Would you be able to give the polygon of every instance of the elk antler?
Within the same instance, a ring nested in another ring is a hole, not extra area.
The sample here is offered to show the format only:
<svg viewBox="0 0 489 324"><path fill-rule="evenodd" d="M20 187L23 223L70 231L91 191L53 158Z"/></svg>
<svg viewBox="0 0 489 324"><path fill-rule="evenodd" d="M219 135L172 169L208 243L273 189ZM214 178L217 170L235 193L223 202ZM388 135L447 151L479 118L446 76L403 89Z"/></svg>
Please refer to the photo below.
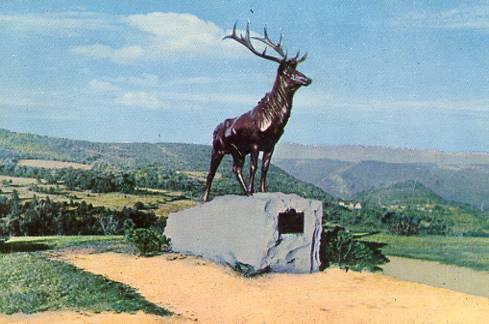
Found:
<svg viewBox="0 0 489 324"><path fill-rule="evenodd" d="M252 38L262 42L263 43L274 50L285 60L287 59L287 55L288 54L284 53L283 46L283 36L281 33L278 43L275 44L269 37L267 32L267 28L265 25L264 30L264 37L250 37Z"/></svg>
<svg viewBox="0 0 489 324"><path fill-rule="evenodd" d="M244 36L241 32L238 37L236 30L237 23L234 24L232 34L226 36L222 39L232 39L240 43L250 50L251 52L260 57L279 63L284 59L286 59L286 55L283 54L283 50L281 46L281 40L277 46L270 41L270 45L263 40L255 37L250 37L250 26L249 21L246 26L246 32ZM265 43L266 45L271 47L281 55L283 59L282 59L266 54L267 48L266 46L262 53L255 49L251 41L251 38L259 40ZM266 33L266 28L265 31L266 39L269 39Z"/></svg>
<svg viewBox="0 0 489 324"><path fill-rule="evenodd" d="M296 57L293 59L295 59L297 63L301 63L304 62L308 55L307 51L299 60L298 58L300 55L300 49L297 53Z"/></svg>
<svg viewBox="0 0 489 324"><path fill-rule="evenodd" d="M274 43L268 36L267 29L265 25L264 30L264 37L250 37L252 38L260 41L274 50L280 55L282 56L283 60L287 60L287 53L284 53L283 48L283 36L281 33L278 43ZM305 53L299 60L300 53L300 49L292 60L296 61L298 63L302 63L307 57L307 53Z"/></svg>

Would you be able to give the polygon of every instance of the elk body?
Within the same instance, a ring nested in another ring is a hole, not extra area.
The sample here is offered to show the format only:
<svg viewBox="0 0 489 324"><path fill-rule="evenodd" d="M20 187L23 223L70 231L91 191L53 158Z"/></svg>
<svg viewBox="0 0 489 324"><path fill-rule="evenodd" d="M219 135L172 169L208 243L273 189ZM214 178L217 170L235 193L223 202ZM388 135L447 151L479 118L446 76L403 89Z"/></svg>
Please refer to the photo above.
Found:
<svg viewBox="0 0 489 324"><path fill-rule="evenodd" d="M258 160L259 152L263 152L261 177L259 191L266 192L266 178L274 148L283 133L291 113L292 101L295 92L302 86L307 86L311 83L310 79L296 69L298 64L306 60L307 54L301 57L299 51L295 57L288 58L282 47L282 35L278 43L271 42L265 26L263 37L250 37L249 23L247 26L245 35L236 35L236 23L231 34L222 39L232 39L243 45L256 55L279 64L274 84L272 90L263 97L254 108L238 117L227 119L218 125L214 131L210 167L207 178L203 200L208 201L210 188L217 169L224 155L231 154L233 161L233 171L244 193L250 196L254 191L254 183ZM249 181L247 185L243 177L242 170L245 158L250 153L250 164ZM251 39L258 40L266 45L264 52L257 51L252 43ZM273 49L280 57L267 55L267 48Z"/></svg>

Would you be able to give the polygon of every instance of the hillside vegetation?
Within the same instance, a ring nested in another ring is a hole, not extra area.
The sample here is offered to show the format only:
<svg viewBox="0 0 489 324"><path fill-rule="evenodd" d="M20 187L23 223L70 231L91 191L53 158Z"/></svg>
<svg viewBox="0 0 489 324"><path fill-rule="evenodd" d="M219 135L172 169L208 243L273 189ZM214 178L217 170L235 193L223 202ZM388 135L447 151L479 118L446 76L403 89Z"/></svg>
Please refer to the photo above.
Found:
<svg viewBox="0 0 489 324"><path fill-rule="evenodd" d="M100 143L43 136L31 134L11 132L7 130L0 129L0 159L42 159L75 162L89 164L96 162L127 167L142 166L155 163L172 169L193 170L206 170L208 166L208 156L210 152L210 148L204 145L169 143L159 143L155 144L145 143Z"/></svg>
<svg viewBox="0 0 489 324"><path fill-rule="evenodd" d="M389 229L389 221L385 218L392 217L391 221L402 221L411 226L412 234L422 233L439 234L448 234L476 236L489 236L489 212L483 212L468 205L453 202L449 202L434 193L421 183L414 181L405 181L407 182L398 183L382 188L360 193L355 196L355 200L362 202L366 209L379 210L383 210L383 214L381 219Z"/></svg>

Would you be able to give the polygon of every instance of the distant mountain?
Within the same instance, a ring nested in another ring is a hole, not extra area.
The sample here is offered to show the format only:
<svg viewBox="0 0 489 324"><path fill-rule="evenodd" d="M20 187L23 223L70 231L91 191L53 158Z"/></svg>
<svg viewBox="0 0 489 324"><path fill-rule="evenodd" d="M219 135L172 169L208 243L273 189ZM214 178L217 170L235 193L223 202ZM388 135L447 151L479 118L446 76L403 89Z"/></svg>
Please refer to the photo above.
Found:
<svg viewBox="0 0 489 324"><path fill-rule="evenodd" d="M358 193L388 186L393 184L410 180L416 180L446 200L467 203L482 209L489 209L489 153L453 153L356 146L309 146L294 144L286 144L280 146L274 159L274 163L297 178L309 182L318 186L327 192L341 198L352 198Z"/></svg>
<svg viewBox="0 0 489 324"><path fill-rule="evenodd" d="M314 184L326 191L338 197L345 198L351 198L353 195L353 191L349 183L346 182L342 177L342 172L353 166L356 163L327 159L304 159L300 158L294 159L280 159L274 158L272 162L285 170L293 176L304 181Z"/></svg>
<svg viewBox="0 0 489 324"><path fill-rule="evenodd" d="M435 164L440 166L449 165L466 165L489 164L489 153L479 152L447 152L431 150L396 148L373 146L351 145L307 145L286 143L278 145L274 155L277 160L289 159L295 157L299 157L302 159L322 159L339 160L349 162L357 162L369 160L392 163L422 163Z"/></svg>

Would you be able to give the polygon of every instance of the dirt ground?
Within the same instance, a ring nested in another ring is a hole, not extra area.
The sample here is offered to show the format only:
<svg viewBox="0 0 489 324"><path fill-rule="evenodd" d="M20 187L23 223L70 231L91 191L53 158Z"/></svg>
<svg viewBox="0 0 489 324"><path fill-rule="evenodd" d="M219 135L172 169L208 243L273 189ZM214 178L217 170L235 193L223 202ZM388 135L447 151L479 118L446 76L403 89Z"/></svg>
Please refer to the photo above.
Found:
<svg viewBox="0 0 489 324"><path fill-rule="evenodd" d="M97 314L85 313L80 313L72 311L60 311L56 312L51 312L38 313L31 315L20 314L22 315L5 316L0 314L0 323L5 324L23 323L34 324L65 324L69 323L86 324L118 324L122 323L127 324L137 324L141 323L145 324L160 323L183 323L188 321L176 317L164 318L139 312L135 314L127 314L101 313Z"/></svg>
<svg viewBox="0 0 489 324"><path fill-rule="evenodd" d="M150 258L140 258L115 253L91 254L78 252L62 255L64 260L93 273L101 274L113 280L125 283L138 289L145 298L174 312L178 316L164 319L140 313L133 315L121 314L117 315L103 314L88 316L69 312L40 314L28 318L46 322L113 323L129 323L133 320L138 323L197 321L205 323L480 323L487 322L489 311L489 299L386 277L380 274L346 272L334 268L322 273L300 275L284 274L268 274L254 279L246 279L223 267L198 258L169 255ZM19 314L9 320L19 320Z"/></svg>

